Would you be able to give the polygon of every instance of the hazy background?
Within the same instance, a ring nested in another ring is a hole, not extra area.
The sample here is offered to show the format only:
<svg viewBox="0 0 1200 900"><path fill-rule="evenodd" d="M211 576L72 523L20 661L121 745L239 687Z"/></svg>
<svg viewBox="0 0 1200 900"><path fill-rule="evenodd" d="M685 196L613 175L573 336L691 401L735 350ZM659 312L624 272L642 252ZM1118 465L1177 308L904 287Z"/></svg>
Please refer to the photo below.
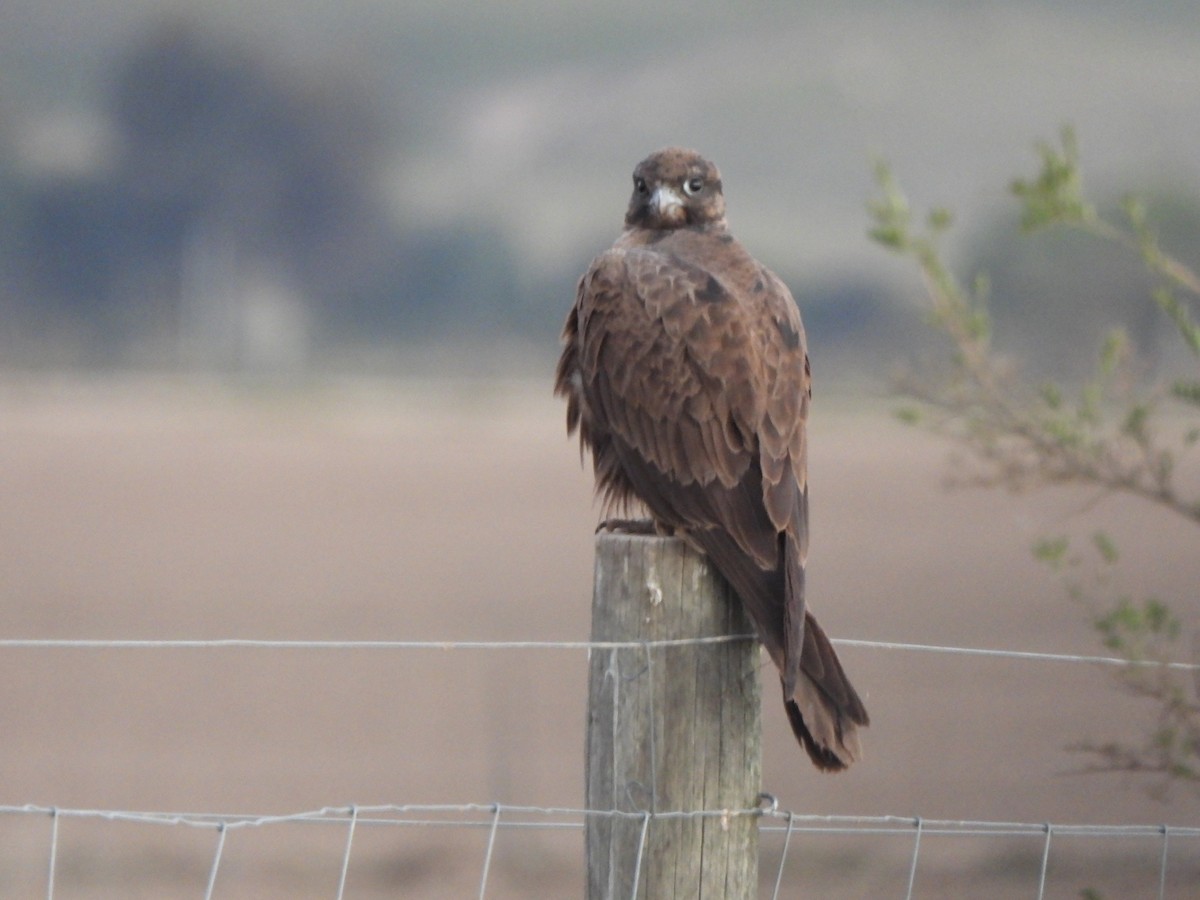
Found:
<svg viewBox="0 0 1200 900"><path fill-rule="evenodd" d="M905 349L897 331L912 282L864 237L873 158L887 158L918 205L949 204L966 224L955 244L964 272L988 268L1003 330L1061 361L1064 316L1039 321L1047 279L1062 308L1139 309L1122 262L1055 282L1035 249L1013 246L1008 180L1036 169L1032 145L1070 122L1078 131L1090 186L1100 199L1134 188L1161 200L1167 246L1187 256L1200 246L1196 189L1200 138L1200 11L1193 5L1102 2L850 3L802 9L791 3L377 3L206 3L10 0L0 30L0 293L4 357L22 365L181 366L291 375L319 368L412 370L434 365L498 366L545 363L580 270L618 231L634 162L668 142L693 146L720 162L736 232L792 285L810 323L818 372L880 368ZM469 355L420 352L432 343L484 345ZM1026 312L1011 329L1004 314Z"/></svg>
<svg viewBox="0 0 1200 900"><path fill-rule="evenodd" d="M1162 596L1193 616L1200 570L1193 537L1155 509L1058 490L1026 498L944 490L947 447L891 420L887 375L924 346L915 275L866 239L873 158L887 158L917 206L948 204L958 215L950 255L963 273L990 272L1000 346L1041 373L1078 374L1111 324L1128 326L1152 378L1171 357L1134 261L1060 236L1018 239L1008 181L1036 170L1035 142L1075 126L1091 194L1107 204L1131 188L1150 196L1169 250L1200 263L1200 6L1113 2L847 3L804 9L785 3L209 2L6 0L0 10L0 637L578 640L587 636L591 562L591 477L564 436L562 406L548 394L558 334L581 270L618 233L634 163L665 143L693 145L721 165L733 230L792 286L807 321L817 387L812 428L812 603L832 636L1086 654L1099 649L1082 613L1028 551L1039 534L1107 529L1122 543L1122 590ZM7 650L1 656L0 803L87 808L289 813L336 803L493 802L573 806L581 803L585 660L581 654L432 654ZM1197 825L1195 795L1152 802L1138 780L1078 775L1069 742L1136 735L1148 713L1092 669L846 649L843 659L872 710L866 762L836 779L810 773L773 704L766 709L766 787L799 812L1007 820ZM58 887L63 896L194 896L208 875L211 832L65 820ZM475 893L486 835L475 830L362 829L349 882L359 896L463 896ZM332 896L345 834L301 828L232 833L218 896ZM789 882L824 897L895 896L906 886L911 839L817 836L792 849ZM921 848L920 896L1032 896L1043 843L928 838ZM1159 843L1055 840L1048 896L1156 896ZM488 897L578 896L581 836L503 832ZM0 893L43 892L49 823L16 815L0 819ZM1172 897L1199 881L1194 843L1171 841Z"/></svg>

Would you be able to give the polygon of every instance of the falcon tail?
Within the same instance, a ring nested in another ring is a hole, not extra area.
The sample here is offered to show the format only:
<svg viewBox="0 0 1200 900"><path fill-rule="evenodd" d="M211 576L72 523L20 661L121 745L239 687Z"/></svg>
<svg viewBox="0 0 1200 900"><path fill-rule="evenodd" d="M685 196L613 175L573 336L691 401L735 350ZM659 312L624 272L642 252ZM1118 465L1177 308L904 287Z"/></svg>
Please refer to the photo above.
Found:
<svg viewBox="0 0 1200 900"><path fill-rule="evenodd" d="M793 694L789 697L785 686L784 695L785 707L792 730L814 764L821 770L832 772L843 770L862 756L857 727L869 725L869 717L861 701L846 675L828 638L811 614L805 613L804 643L799 677Z"/></svg>
<svg viewBox="0 0 1200 900"><path fill-rule="evenodd" d="M726 531L709 529L691 534L741 600L763 644L780 673L787 715L795 735L818 769L832 773L844 769L862 757L858 729L869 725L869 718L864 705L842 667L832 643L804 604L804 571L795 542L785 535L779 535L781 563L774 569L761 568ZM795 621L802 613L802 622Z"/></svg>

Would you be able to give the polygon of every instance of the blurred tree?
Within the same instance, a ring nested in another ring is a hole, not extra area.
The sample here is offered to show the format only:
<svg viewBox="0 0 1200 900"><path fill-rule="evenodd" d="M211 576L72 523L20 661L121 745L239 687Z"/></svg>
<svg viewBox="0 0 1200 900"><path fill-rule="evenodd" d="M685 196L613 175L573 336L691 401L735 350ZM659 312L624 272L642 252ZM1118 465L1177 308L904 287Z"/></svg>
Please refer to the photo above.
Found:
<svg viewBox="0 0 1200 900"><path fill-rule="evenodd" d="M896 346L918 346L924 336L919 318L895 292L882 284L860 276L848 276L818 280L800 277L792 278L783 274L785 282L796 285L792 292L803 313L805 327L813 354L814 373L820 373L822 384L827 385L834 381L869 382L873 391L894 369L893 353Z"/></svg>
<svg viewBox="0 0 1200 900"><path fill-rule="evenodd" d="M132 271L133 285L122 283L122 302L139 293L136 279L149 279L153 295L184 307L173 311L191 338L232 342L218 351L238 355L247 307L263 300L247 298L248 285L273 280L281 289L274 302L297 307L284 312L294 318L329 310L358 285L372 279L395 240L384 209L376 198L375 179L381 153L381 134L358 87L322 72L320 77L289 77L233 42L219 39L187 22L172 20L151 29L118 67L112 92L112 112L124 149L111 186L128 201L130 214L120 218L114 250Z"/></svg>
<svg viewBox="0 0 1200 900"><path fill-rule="evenodd" d="M1154 281L1135 253L1113 253L1110 247L1075 229L1042 229L1021 234L1015 215L1006 215L977 234L972 243L978 249L967 254L966 270L988 273L988 306L995 342L1021 358L1022 367L1031 374L1069 380L1088 370L1109 328L1123 327L1141 364L1153 368L1167 364L1178 345L1170 325L1145 298ZM1200 204L1187 195L1159 193L1146 200L1147 208L1163 246L1182 259L1200 259ZM1097 213L1109 221L1121 217L1119 202L1101 203Z"/></svg>
<svg viewBox="0 0 1200 900"><path fill-rule="evenodd" d="M379 310L379 320L405 332L421 335L453 334L474 338L521 330L523 324L512 314L517 306L517 270L510 248L499 229L480 223L465 223L453 228L431 228L411 236L403 248L404 270L397 282L398 291L409 298L429 298L427 302L392 303L389 310Z"/></svg>
<svg viewBox="0 0 1200 900"><path fill-rule="evenodd" d="M128 359L132 347L150 347L154 358L235 367L301 364L317 334L351 341L426 336L434 325L448 330L484 309L503 309L515 291L511 251L500 235L477 227L401 235L379 184L387 146L360 82L325 72L297 72L268 64L258 52L174 17L147 29L112 72L108 110L115 149L109 164L94 170L41 177L24 191L20 244L31 328L73 336L85 348L83 360Z"/></svg>
<svg viewBox="0 0 1200 900"><path fill-rule="evenodd" d="M7 120L0 109L0 316L7 319L14 311L17 289L13 282L15 257L18 252L17 226L22 219L21 200L13 167L13 153L10 147L11 135L7 125ZM4 93L2 84L0 84L0 97Z"/></svg>
<svg viewBox="0 0 1200 900"><path fill-rule="evenodd" d="M931 211L925 229L916 225L907 202L884 165L877 170L883 196L872 204L874 239L916 262L925 280L930 325L949 340L950 356L941 365L907 379L900 387L919 404L904 411L903 418L924 424L960 443L975 465L966 477L974 484L1018 490L1053 484L1081 484L1103 496L1117 491L1168 510L1183 529L1200 526L1200 496L1188 479L1181 478L1177 462L1200 441L1200 379L1196 374L1200 334L1192 309L1200 295L1200 276L1164 251L1143 202L1129 197L1123 204L1124 222L1103 216L1084 196L1073 134L1065 131L1061 147L1041 145L1041 169L1035 179L1015 181L1012 189L1021 202L1021 226L1032 233L1055 225L1102 243L1106 253L1125 251L1141 261L1148 289L1141 302L1165 316L1188 363L1173 382L1144 386L1131 367L1132 350L1126 330L1117 326L1093 347L1093 369L1076 393L1055 382L1030 383L994 349L986 280L965 288L942 261L938 241L952 221L946 210ZM1093 534L1088 551L1076 549L1068 538L1056 534L1038 540L1035 556L1065 574L1071 595L1085 604L1105 647L1128 661L1118 678L1127 689L1153 702L1158 715L1145 735L1074 745L1093 759L1092 769L1158 774L1157 791L1182 783L1200 790L1200 678L1185 666L1170 663L1185 632L1184 622L1160 599L1111 592L1109 571L1120 557L1115 541L1101 530ZM1064 319L1086 333L1096 310L1076 307ZM1050 306L1063 301L1061 296L1034 296L1028 302ZM1162 411L1169 398L1180 405L1170 416ZM1200 630L1193 628L1193 646L1200 647ZM1074 264L1079 256L1068 254L1062 264Z"/></svg>

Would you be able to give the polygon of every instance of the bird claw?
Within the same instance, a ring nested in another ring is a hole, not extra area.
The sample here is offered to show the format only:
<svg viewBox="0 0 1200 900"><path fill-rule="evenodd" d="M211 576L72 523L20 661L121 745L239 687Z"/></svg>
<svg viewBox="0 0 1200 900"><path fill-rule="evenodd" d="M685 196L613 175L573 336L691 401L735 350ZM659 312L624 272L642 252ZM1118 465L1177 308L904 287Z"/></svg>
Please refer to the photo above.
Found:
<svg viewBox="0 0 1200 900"><path fill-rule="evenodd" d="M606 533L647 536L653 536L660 533L652 519L607 519L599 523L596 529L597 534L602 532Z"/></svg>

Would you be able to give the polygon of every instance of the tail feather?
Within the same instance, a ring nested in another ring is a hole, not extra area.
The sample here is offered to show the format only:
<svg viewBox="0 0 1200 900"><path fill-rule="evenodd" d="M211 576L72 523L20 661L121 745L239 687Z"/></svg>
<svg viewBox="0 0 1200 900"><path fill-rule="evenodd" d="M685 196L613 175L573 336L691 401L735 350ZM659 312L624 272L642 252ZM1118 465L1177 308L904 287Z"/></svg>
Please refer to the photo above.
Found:
<svg viewBox="0 0 1200 900"><path fill-rule="evenodd" d="M840 772L858 759L857 755L851 756L847 749L840 747L841 753L836 752L827 745L819 742L808 729L803 715L796 701L785 697L785 710L794 734L814 765L823 772Z"/></svg>
<svg viewBox="0 0 1200 900"><path fill-rule="evenodd" d="M801 655L800 676L792 693L784 686L785 707L793 732L815 765L825 771L840 771L861 758L862 752L857 729L869 725L869 717L861 700L846 675L828 638L811 614L805 614L804 650Z"/></svg>
<svg viewBox="0 0 1200 900"><path fill-rule="evenodd" d="M737 593L773 662L779 669L788 717L795 735L817 767L826 771L839 771L862 757L858 729L870 724L866 709L843 669L837 655L826 634L806 608L804 601L805 573L796 542L780 535L780 565L774 570L761 568L753 558L746 554L726 531L710 529L692 535Z"/></svg>

